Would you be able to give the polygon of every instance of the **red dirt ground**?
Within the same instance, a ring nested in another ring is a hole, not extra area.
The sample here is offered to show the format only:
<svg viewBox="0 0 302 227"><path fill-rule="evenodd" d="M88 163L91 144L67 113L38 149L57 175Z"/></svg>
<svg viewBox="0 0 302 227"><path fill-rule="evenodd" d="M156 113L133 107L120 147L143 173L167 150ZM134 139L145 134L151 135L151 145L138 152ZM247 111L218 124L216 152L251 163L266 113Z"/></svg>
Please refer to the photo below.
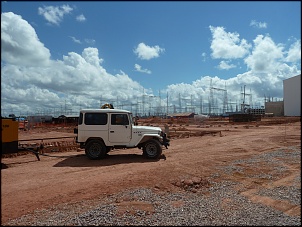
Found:
<svg viewBox="0 0 302 227"><path fill-rule="evenodd" d="M87 201L128 189L140 187L151 188L161 192L184 190L175 186L181 180L201 178L205 180L216 171L218 166L224 166L235 160L247 158L254 155L292 146L301 147L301 123L300 118L295 120L265 120L255 123L242 123L214 122L206 121L199 125L183 124L170 125L171 146L167 149L163 148L163 157L158 160L150 160L143 158L142 151L136 148L132 149L121 149L113 150L104 160L90 160L85 155L84 150L74 147L63 152L57 152L48 148L44 155L40 155L40 161L31 153L2 158L1 181L1 224L4 225L9 220L31 213L37 209L41 209L68 202L74 203L82 201ZM301 207L277 203L273 200L261 199L255 197L256 185L266 186L267 182L255 182L251 179L240 176L225 176L248 185L249 190L242 192L251 199L255 199L291 215L300 215ZM29 131L19 131L19 139L44 138L66 136L74 136L72 128L36 128ZM300 174L301 166L288 166L289 173L271 185L290 185L293 178ZM263 165L262 171L270 171L267 165ZM164 128L162 123L152 123L147 124L158 125ZM73 139L65 139L72 143Z"/></svg>

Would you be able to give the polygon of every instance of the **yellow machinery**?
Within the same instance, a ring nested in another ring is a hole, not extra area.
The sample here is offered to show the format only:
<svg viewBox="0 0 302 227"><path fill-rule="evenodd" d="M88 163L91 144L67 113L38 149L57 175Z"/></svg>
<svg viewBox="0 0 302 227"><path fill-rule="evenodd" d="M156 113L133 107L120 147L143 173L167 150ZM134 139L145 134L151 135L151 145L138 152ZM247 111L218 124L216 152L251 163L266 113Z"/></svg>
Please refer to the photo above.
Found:
<svg viewBox="0 0 302 227"><path fill-rule="evenodd" d="M17 153L18 151L18 121L17 121L13 118L1 118L2 128L1 134L2 150L2 154Z"/></svg>
<svg viewBox="0 0 302 227"><path fill-rule="evenodd" d="M44 140L42 139L58 139L56 138L51 138L35 139L23 140L19 140L18 137L19 122L14 119L16 118L3 118L2 116L1 121L2 127L1 136L2 148L1 155L5 154L9 154L16 153L20 151L29 151L34 153L39 161L40 161L39 154L39 150L43 149L44 147L42 142L39 146L27 147L29 146L23 146L19 145L19 141ZM72 138L70 137L63 137L66 138Z"/></svg>
<svg viewBox="0 0 302 227"><path fill-rule="evenodd" d="M43 145L41 143L40 147L36 147L35 150L31 148L27 148L19 147L18 132L19 126L19 122L14 119L16 118L1 118L1 122L2 126L1 136L2 148L1 155L6 154L16 153L20 151L21 150L25 150L33 152L36 156L39 161L40 161L38 149L43 149Z"/></svg>

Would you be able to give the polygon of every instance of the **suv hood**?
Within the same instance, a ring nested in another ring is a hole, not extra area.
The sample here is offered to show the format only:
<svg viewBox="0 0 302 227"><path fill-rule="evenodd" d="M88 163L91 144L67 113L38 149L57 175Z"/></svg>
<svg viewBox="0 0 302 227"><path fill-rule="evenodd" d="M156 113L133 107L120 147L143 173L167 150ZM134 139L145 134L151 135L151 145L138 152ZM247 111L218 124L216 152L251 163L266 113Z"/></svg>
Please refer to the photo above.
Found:
<svg viewBox="0 0 302 227"><path fill-rule="evenodd" d="M137 132L143 132L147 133L148 132L154 134L158 134L163 130L159 127L145 126L133 126L133 130Z"/></svg>

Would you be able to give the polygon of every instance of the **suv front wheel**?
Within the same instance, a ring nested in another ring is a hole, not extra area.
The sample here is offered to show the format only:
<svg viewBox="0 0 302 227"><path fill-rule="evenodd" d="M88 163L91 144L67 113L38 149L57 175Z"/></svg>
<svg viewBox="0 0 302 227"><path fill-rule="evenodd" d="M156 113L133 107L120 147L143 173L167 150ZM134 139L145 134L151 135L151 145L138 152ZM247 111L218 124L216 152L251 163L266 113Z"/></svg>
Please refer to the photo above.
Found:
<svg viewBox="0 0 302 227"><path fill-rule="evenodd" d="M104 158L107 152L106 151L106 147L104 143L102 141L98 140L91 140L86 144L85 148L85 152L87 156L91 159L96 160L94 159L99 159Z"/></svg>
<svg viewBox="0 0 302 227"><path fill-rule="evenodd" d="M143 155L148 158L153 159L158 159L162 153L162 149L161 145L159 141L154 139L151 139L144 144L143 149Z"/></svg>

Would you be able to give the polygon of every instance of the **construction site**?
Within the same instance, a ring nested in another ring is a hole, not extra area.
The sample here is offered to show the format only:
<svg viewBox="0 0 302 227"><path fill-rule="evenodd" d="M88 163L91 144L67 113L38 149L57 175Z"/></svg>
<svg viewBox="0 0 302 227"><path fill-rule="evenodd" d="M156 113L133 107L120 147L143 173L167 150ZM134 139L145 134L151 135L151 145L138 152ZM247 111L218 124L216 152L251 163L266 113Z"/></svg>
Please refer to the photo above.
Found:
<svg viewBox="0 0 302 227"><path fill-rule="evenodd" d="M212 188L218 183L228 180L242 186L236 189L238 194L244 195L251 203L270 208L279 215L287 215L296 225L301 225L301 204L284 197L283 200L257 195L262 190L277 191L280 187L295 190L288 193L301 192L301 182L297 183L294 179L301 179L301 117L273 117L263 118L259 121L245 122L230 122L223 118L204 118L197 121L193 118L177 118L165 119L160 117L138 118L138 125L153 126L161 127L168 135L170 139L170 147L163 150L162 158L153 161L143 158L141 151L134 148L127 151L123 149L115 149L108 153L107 157L101 160L89 160L85 155L85 151L76 144L73 132L75 124L71 123L52 124L40 123L33 126L30 130L18 129L18 134L14 136L18 143L18 152L2 153L1 165L1 203L2 207L1 218L1 224L9 226L39 225L52 225L49 220L56 220L57 225L76 225L69 216L73 217L78 215L79 221L84 213L96 207L108 198L117 198L111 204L116 207L116 213L114 217L121 218L125 215L133 215L133 220L146 220L156 214L157 203L138 197L134 198L119 196L118 193L145 188L161 196L182 193L187 196L196 196L204 201L203 196L210 198ZM273 154L278 151L277 162L261 159L257 162L243 161L269 154ZM234 209L248 212L243 204L233 204L231 199L228 204L221 204L220 209ZM104 221L100 221L97 225L108 225L112 222L106 222L108 216L103 213ZM145 219L141 219L138 212L151 212ZM180 210L186 203L180 198L177 202ZM277 165L283 168L283 172L276 172ZM301 193L294 196L301 202ZM283 219L283 225L288 224L287 219ZM222 171L222 167L232 171ZM176 209L172 202L171 208ZM167 224L163 219L160 223ZM214 220L220 219L214 216ZM274 222L272 218L267 220ZM235 171L240 168L240 172Z"/></svg>
<svg viewBox="0 0 302 227"><path fill-rule="evenodd" d="M241 110L232 114L226 115L231 106L225 101L216 106L214 89L208 109L203 105L179 98L179 109L166 105L166 109L160 103L150 102L138 101L136 105L128 106L136 118L136 126L151 126L161 128L167 135L170 141L170 146L163 149L161 156L156 161L144 158L142 150L135 148L128 149L120 148L113 149L102 160L91 160L85 156L85 151L76 142L75 129L78 125L78 115L60 114L57 118L50 115L37 115L20 121L10 118L2 118L1 200L2 209L1 216L1 224L9 226L50 225L170 225L174 217L165 218L174 212L185 214L182 225L186 225L187 217L194 217L193 211L202 212L197 216L204 219L194 218L193 223L198 225L218 223L222 225L234 225L241 223L256 225L301 225L301 117L299 105L288 106L287 99L293 101L291 96L285 97L283 101L272 102L266 101L264 113L252 112L247 100L236 107ZM100 107L111 102L112 108L127 108L118 101L102 100ZM154 200L145 194L138 194L143 190L149 190L161 199ZM170 210L163 219L159 218L161 204L166 204L165 210ZM227 213L231 221L225 222L220 219L222 213ZM204 210L212 204L219 213ZM259 220L254 218L259 216L259 208L263 217ZM206 202L210 197L219 201ZM230 194L224 193L226 189L231 190ZM99 206L107 207L101 212ZM184 198L192 198L190 202ZM198 206L194 201L200 201ZM126 195L120 193L131 193Z"/></svg>
<svg viewBox="0 0 302 227"><path fill-rule="evenodd" d="M118 194L135 190L150 190L158 196L173 196L177 193L203 201L207 198L217 198L213 193L216 184L227 185L226 180L238 186L233 193L238 196L242 196L250 202L237 204L234 197L223 197L218 208L227 213L230 209L244 213L239 217L233 217L231 224L235 225L238 221L246 223L254 223L244 219L254 213L244 204L250 204L271 209L266 225L301 225L301 181L296 180L301 178L301 116L298 105L287 106L286 100L294 101L291 96L276 102L266 101L264 107L252 108L249 94L243 90L243 98L239 105L227 102L227 91L213 88L206 106L202 100L198 103L192 99L183 99L179 96L179 105L169 105L168 100L165 106L153 97L147 103L145 95L135 104L128 106L117 100L101 100L99 108L127 109L133 113L137 127L158 127L165 132L170 142L170 146L163 149L162 153L157 160L146 159L140 149L134 148L128 149L118 148L111 150L102 160L90 160L76 141L75 129L79 122L79 113L73 114L66 106L54 115L47 113L18 117L14 115L2 119L1 197L1 224L9 226L46 225L60 225L90 225L96 221L96 225L130 225L124 218L129 215L132 225L150 223L149 219L158 214L158 203L138 195L134 198ZM110 219L111 215L99 214L97 208L108 198L116 198L108 204L115 207L114 220ZM295 198L284 197L280 199L259 194L264 190L273 194L282 189ZM185 209L186 202L182 199L167 204L170 210ZM186 212L186 217L190 217L193 210L203 210L192 205ZM216 102L214 90L223 94L221 103ZM90 210L94 210L90 221L81 217ZM220 215L209 218L209 224L220 219ZM161 225L169 225L166 218L158 220ZM194 223L203 224L197 218ZM266 156L275 157L267 161ZM143 213L149 214L142 218ZM272 213L277 219L272 218Z"/></svg>

